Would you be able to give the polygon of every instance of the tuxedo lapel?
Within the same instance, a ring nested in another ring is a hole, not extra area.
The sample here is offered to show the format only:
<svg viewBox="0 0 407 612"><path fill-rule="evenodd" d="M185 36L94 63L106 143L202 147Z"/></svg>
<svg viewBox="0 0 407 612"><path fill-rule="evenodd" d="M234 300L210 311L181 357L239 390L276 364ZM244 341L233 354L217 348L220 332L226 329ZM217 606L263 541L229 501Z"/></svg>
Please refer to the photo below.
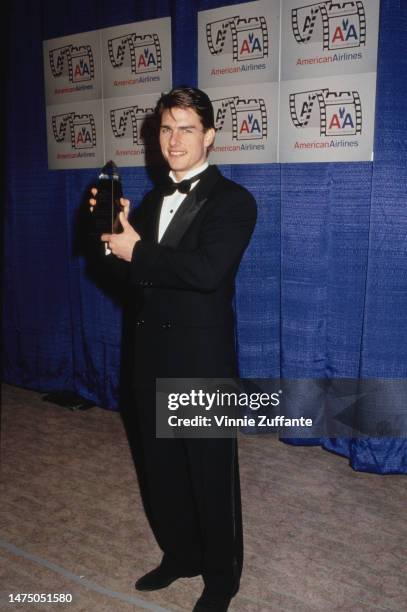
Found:
<svg viewBox="0 0 407 612"><path fill-rule="evenodd" d="M182 238L199 212L207 201L211 191L217 182L222 177L216 166L209 166L197 185L185 198L172 219L161 239L160 244L175 247L179 244ZM161 207L159 207L158 219ZM157 233L158 231L158 221L157 222Z"/></svg>
<svg viewBox="0 0 407 612"><path fill-rule="evenodd" d="M135 225L141 236L142 240L146 240L150 242L158 242L158 229L161 209L164 195L163 194L163 189L157 186L151 194L145 207L142 204L141 209L135 211L136 220Z"/></svg>

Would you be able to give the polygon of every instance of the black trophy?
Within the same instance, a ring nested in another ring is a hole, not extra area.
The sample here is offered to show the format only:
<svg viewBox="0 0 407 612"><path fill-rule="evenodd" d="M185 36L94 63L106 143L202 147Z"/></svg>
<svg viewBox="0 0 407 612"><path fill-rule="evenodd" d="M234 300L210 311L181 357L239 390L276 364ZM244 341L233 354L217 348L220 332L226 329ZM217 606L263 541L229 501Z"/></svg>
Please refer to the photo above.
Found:
<svg viewBox="0 0 407 612"><path fill-rule="evenodd" d="M122 196L122 186L117 166L113 161L109 161L102 169L95 187L97 188L96 205L90 208L90 235L95 238L99 238L104 233L121 233L123 230L119 217L119 213L124 209L120 204L120 199Z"/></svg>

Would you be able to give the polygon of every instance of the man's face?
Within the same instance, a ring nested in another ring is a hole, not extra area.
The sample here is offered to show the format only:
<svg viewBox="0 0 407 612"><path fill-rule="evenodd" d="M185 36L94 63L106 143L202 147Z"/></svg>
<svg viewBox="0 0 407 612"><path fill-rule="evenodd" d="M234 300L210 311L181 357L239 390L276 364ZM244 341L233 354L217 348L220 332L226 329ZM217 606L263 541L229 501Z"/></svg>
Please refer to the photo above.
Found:
<svg viewBox="0 0 407 612"><path fill-rule="evenodd" d="M187 172L203 164L206 160L208 147L212 144L215 136L215 130L212 128L204 131L199 115L191 108L183 108L175 107L163 111L161 118L160 131L160 145L162 153L170 168L174 173L177 180L181 180Z"/></svg>

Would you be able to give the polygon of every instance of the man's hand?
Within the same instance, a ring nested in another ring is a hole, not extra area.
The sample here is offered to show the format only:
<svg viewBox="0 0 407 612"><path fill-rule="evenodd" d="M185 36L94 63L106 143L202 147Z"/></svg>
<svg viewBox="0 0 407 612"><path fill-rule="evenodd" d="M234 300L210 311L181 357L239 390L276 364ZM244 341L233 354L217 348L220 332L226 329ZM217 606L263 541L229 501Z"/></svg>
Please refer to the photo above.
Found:
<svg viewBox="0 0 407 612"><path fill-rule="evenodd" d="M123 228L123 232L119 234L102 234L101 240L106 243L111 252L117 257L130 263L134 246L140 239L140 236L128 222L124 212L120 212L119 218Z"/></svg>

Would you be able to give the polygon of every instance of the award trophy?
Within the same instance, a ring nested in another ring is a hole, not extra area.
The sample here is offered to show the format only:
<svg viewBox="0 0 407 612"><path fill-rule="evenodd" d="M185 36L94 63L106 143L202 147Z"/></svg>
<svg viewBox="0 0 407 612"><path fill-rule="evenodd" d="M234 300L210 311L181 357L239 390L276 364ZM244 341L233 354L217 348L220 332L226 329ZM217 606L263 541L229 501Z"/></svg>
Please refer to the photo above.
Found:
<svg viewBox="0 0 407 612"><path fill-rule="evenodd" d="M123 229L119 219L119 213L124 209L120 204L120 199L122 196L122 187L120 178L117 167L113 161L109 161L102 169L96 184L97 191L96 200L96 205L90 207L90 235L98 240L103 233L121 233ZM105 253L110 254L110 250L105 243Z"/></svg>

